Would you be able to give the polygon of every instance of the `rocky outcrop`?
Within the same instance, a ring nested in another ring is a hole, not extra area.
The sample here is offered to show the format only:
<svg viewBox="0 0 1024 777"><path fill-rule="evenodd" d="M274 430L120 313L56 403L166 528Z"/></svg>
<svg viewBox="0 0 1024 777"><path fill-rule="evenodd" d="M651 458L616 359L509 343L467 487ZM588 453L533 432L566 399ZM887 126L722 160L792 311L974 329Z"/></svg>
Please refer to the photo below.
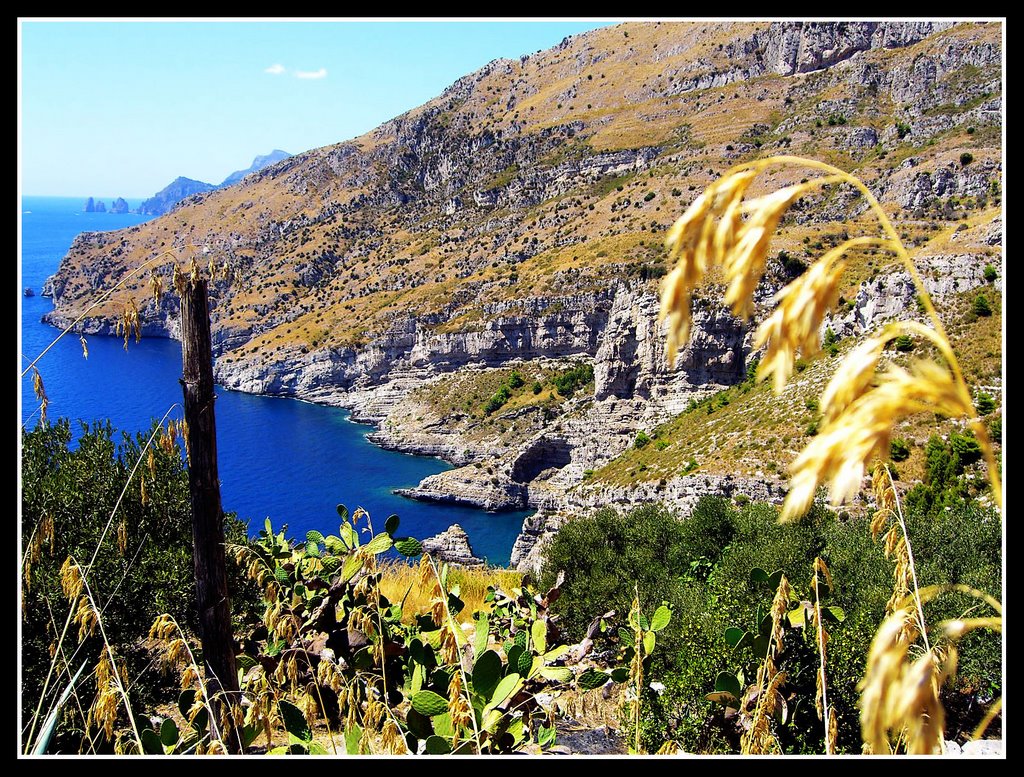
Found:
<svg viewBox="0 0 1024 777"><path fill-rule="evenodd" d="M856 336L875 329L886 322L906 316L907 311L916 309L917 290L907 272L898 270L884 276L862 283L851 308L846 312L835 316L827 323L839 337ZM986 284L983 269L992 262L992 257L984 253L948 254L917 257L915 266L930 296L939 300L949 295L974 289ZM1002 290L1002 279L997 279L995 288Z"/></svg>
<svg viewBox="0 0 1024 777"><path fill-rule="evenodd" d="M484 561L474 555L468 536L459 524L453 524L444 532L422 540L423 549L433 557L449 564L467 567L480 567L485 565Z"/></svg>
<svg viewBox="0 0 1024 777"><path fill-rule="evenodd" d="M511 361L584 357L594 359L596 398L641 399L655 401L668 414L680 411L694 394L706 392L708 385L731 385L743 376L747 327L718 305L701 304L694 314L694 336L678 357L676 369L670 369L664 354L664 330L657 320L658 299L647 284L620 283L610 290L562 297L537 297L484 305L482 311L487 317L475 331L439 332L439 316L396 318L391 327L358 350L344 349L293 355L278 363L217 361L215 376L226 387L251 393L284 394L325 401L331 391L337 403L354 408L354 419L377 422L414 387L430 379L459 369L503 366ZM388 432L382 431L374 441L384 442Z"/></svg>
<svg viewBox="0 0 1024 777"><path fill-rule="evenodd" d="M119 214L126 214L130 212L130 209L127 201L122 198L118 197L113 202L109 211L110 213Z"/></svg>
<svg viewBox="0 0 1024 777"><path fill-rule="evenodd" d="M882 196L906 209L916 209L935 204L939 200L955 197L987 197L993 189L993 182L998 183L1001 173L1001 164L992 160L967 165L951 160L943 164L922 165L919 159L912 157L904 161L900 168L885 180L878 188Z"/></svg>
<svg viewBox="0 0 1024 777"><path fill-rule="evenodd" d="M417 487L394 490L399 495L426 501L461 504L479 508L489 511L521 509L526 507L526 489L523 484L511 482L506 478L488 474L485 470L470 465L424 477Z"/></svg>
<svg viewBox="0 0 1024 777"><path fill-rule="evenodd" d="M902 48L918 42L935 33L952 27L955 22L774 22L758 41L763 47L763 59L768 70L780 75L790 75L824 69L874 48Z"/></svg>
<svg viewBox="0 0 1024 777"><path fill-rule="evenodd" d="M106 212L106 204L101 200L95 201L93 197L89 197L86 202L82 210L87 213L100 212Z"/></svg>

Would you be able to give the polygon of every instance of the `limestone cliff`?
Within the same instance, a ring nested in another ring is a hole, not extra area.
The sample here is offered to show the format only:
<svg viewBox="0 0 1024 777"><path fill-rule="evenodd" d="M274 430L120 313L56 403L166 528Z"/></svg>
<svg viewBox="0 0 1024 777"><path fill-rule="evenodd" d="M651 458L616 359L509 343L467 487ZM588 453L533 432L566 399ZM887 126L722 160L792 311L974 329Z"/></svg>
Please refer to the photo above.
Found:
<svg viewBox="0 0 1024 777"><path fill-rule="evenodd" d="M743 380L750 362L752 325L728 315L714 287L697 299L692 340L670 370L657 313L657 284L668 268L662 245L666 229L709 181L736 162L775 152L825 158L855 172L871 187L908 239L930 286L942 298L984 283L984 266L1001 263L1001 25L921 22L629 23L568 38L553 49L516 60L497 60L456 82L436 98L357 139L293 156L249 175L234 186L191 196L162 218L119 232L82 234L43 291L54 298L53 324L68 324L127 271L149 261L168 287L173 264L196 257L230 267L233 279L212 284L216 377L228 389L302 398L352 408L353 417L379 426L370 439L389 448L444 456L459 468L425 479L410 495L495 509L530 506L542 511L525 526L516 554L525 564L536 537L551 533L561 516L600 503L663 499L684 510L700 492L733 493L735 482L705 471L650 480L636 469L631 485L594 482L589 476L631 447L638 429L654 429L705 396ZM767 277L757 293L762 316L776 291L839 236L866 205L852 190L839 189L799 202L776 235ZM831 327L841 336L855 335L914 306L908 279L869 254L852 262ZM177 336L177 302L169 294L157 305L140 279L80 323L83 332L109 333L127 293L139 302L145 334ZM493 413L483 409L488 395L512 368L541 387ZM593 387L565 396L551 382L579 361L593 366ZM742 493L777 499L783 473L745 476ZM782 173L765 185L793 183L800 173Z"/></svg>

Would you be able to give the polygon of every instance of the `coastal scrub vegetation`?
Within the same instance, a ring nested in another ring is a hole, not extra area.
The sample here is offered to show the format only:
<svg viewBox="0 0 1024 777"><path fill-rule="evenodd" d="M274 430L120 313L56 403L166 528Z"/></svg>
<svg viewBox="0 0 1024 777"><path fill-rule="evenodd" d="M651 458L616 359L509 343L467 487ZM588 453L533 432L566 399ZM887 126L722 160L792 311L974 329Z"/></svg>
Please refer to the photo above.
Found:
<svg viewBox="0 0 1024 777"><path fill-rule="evenodd" d="M685 520L658 505L641 506L623 514L610 507L567 521L546 550L544 581L564 569L563 595L552 607L571 640L581 636L595 611L627 611L633 594L621 581L636 580L643 605L669 604L673 620L662 634L643 693L640 738L646 751L655 752L670 740L687 753L734 753L740 751L745 719L737 715L741 691L726 703L711 697L724 690L720 675L732 676L730 688L741 689L755 677L759 654L749 645L730 643L733 628L758 630L775 592L751 574L753 570L783 570L794 591L786 610L795 613L814 599L809 589L816 557L826 564L835 587L826 603L840 619L828 625L827 666L828 701L837 726L832 753L861 752L857 685L863 676L871 643L892 593L892 562L887 560L884 547L871 539L870 517L839 514L817 503L799 523L779 523L777 506L753 502L737 506L727 498L704 496ZM913 538L919 585L954 583L982 590L1001 590L1001 524L995 511L949 493L957 487L945 485L948 509L932 513L922 506L907 510L907 529ZM779 690L788 712L772 721L781 753L826 753L824 729L815 712L815 673L819 661L812 628L795 616L785 622L777 664L787 675ZM956 681L942 689L942 701L948 711L946 737L954 740L970 736L990 704L1002 694L1000 635L976 631L963 639ZM931 601L924 610L930 622L956 618L975 605L970 596L963 595ZM599 636L598 649L617 650L624 637L611 628ZM635 735L627 715L622 716L628 738Z"/></svg>
<svg viewBox="0 0 1024 777"><path fill-rule="evenodd" d="M23 432L23 752L218 753L231 749L277 753L417 754L539 752L557 747L553 695L571 688L582 695L617 683L624 687L622 719L632 752L840 753L942 753L947 737L972 738L998 727L1002 693L1002 590L1000 466L990 436L1002 427L993 405L972 395L945 330L898 236L863 183L825 163L781 156L745 163L711 184L669 232L668 247L677 264L664 281L663 316L669 320L669 360L688 336L691 295L705 277L720 272L733 313L749 318L771 236L790 205L820 186L852 186L878 217L884 235L847 238L828 250L776 296L777 307L755 334L762 358L736 392L782 391L818 352L825 317L835 306L846 251L869 245L898 256L916 285L926 321L895 321L847 349L815 402L805 402L816 431L790 466L791 486L783 506L702 498L683 522L660 506L644 506L624 516L609 508L567 522L548 548L540 590L526 580L490 584L468 622L462 584L448 567L423 554L419 540L400 535L398 515L375 527L366 511L338 506L338 533L291 538L268 522L252 540L229 516L226 540L236 565L232 590L243 704L219 704L195 651L185 471L175 423L114 446L109 427L93 426L72 451L66 421ZM924 411L956 420L958 429L925 445L924 481L905 492L895 485L892 430L896 421ZM744 196L756 177L771 165L800 165L825 174L750 200ZM414 581L385 593L388 554L418 560ZM551 382L564 398L593 379L592 367L574 366ZM869 469L873 491L865 509L841 514L822 505L822 487L835 508L858 497ZM917 356L904 367L885 352L904 336ZM638 456L668 451L667 438L645 432ZM503 385L510 393L535 394L524 375L514 371ZM709 415L730 405L729 393L700 404ZM987 469L988 484L966 471L976 461ZM604 664L587 657L595 647L606 647Z"/></svg>
<svg viewBox="0 0 1024 777"><path fill-rule="evenodd" d="M911 319L887 323L848 352L820 396L821 427L789 466L790 485L779 515L780 522L796 522L813 508L819 487L827 486L830 503L840 505L857 497L870 465L874 499L869 527L872 539L882 538L886 557L894 561L892 592L868 652L864 678L858 683L861 733L866 753L945 753L945 709L940 692L956 674L964 637L983 630L1002 636L1002 604L983 589L947 580L922 587L906 512L916 506L933 507L922 493L945 492L964 460L984 459L989 479L983 501L999 508L992 519L1001 534L1002 489L999 466L986 421L976 412L970 389L948 335L915 266L887 214L863 182L829 163L780 155L736 165L706 189L672 227L665 242L677 263L663 283L661 317L668 320L667 358L672 363L678 346L689 341L692 294L710 272L720 273L725 283L725 302L736 316L747 319L754 313L754 291L765 273L768 244L788 208L810 192L843 185L865 200L881 234L849 238L824 253L804 273L774 295L775 309L756 330L754 347L764 349L756 378L771 381L775 394L781 393L802 359L821 352L820 333L836 304L847 251L870 245L895 255L918 292L917 301L927 323ZM779 731L767 718L785 709L775 695L787 677L775 664L783 647L780 616L793 592L782 569L770 576L762 570L750 578L770 581L774 591L771 628L754 625L767 643L755 683L743 692L743 682L716 681L716 694L737 708L747 728L740 741L741 753L782 753ZM901 501L888 460L893 426L918 412L959 420L964 431L951 434L949 449L933 438L929 475L920 492ZM830 715L826 697L825 642L817 584L819 558L815 558L814 616L804 607L803 623L817 625L820 660L816 683L815 703L828 754L835 743L835 715ZM788 166L815 171L817 176L748 200L746 191L768 168ZM930 352L905 368L882 358L887 346L902 336L915 338ZM925 615L925 604L961 593L974 600L970 608L938 622ZM1001 696L989 706L971 737L980 737L1002 710ZM928 509L927 518L934 521L938 513ZM728 639L737 647L743 638Z"/></svg>

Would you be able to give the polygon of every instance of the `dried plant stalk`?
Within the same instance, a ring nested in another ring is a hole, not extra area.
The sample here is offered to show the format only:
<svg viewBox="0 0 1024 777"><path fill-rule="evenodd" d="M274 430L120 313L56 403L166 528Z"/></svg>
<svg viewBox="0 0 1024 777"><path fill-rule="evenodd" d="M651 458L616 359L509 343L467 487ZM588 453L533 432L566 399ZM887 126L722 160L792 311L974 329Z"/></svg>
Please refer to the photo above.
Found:
<svg viewBox="0 0 1024 777"><path fill-rule="evenodd" d="M672 365L678 346L689 337L691 294L714 266L722 271L727 286L725 300L737 316L750 317L754 308L754 291L763 276L769 239L788 207L802 195L822 186L838 183L851 185L864 196L886 237L867 236L850 240L821 256L804 275L776 294L777 309L757 330L756 345L767 349L757 373L760 380L772 375L775 391L780 391L791 374L798 351L809 356L819 351L817 336L825 316L834 306L847 251L871 245L895 252L915 284L932 328L911 322L899 324L899 331L911 330L929 339L939 350L948 367L927 361L918 362L909 373L895 366L876 377L881 351L896 330L891 326L850 353L822 398L823 428L790 468L791 486L783 511L785 520L800 516L809 508L818 485L828 481L833 502L842 503L856 494L872 457L886 458L890 430L896 421L912 413L925 411L967 419L984 453L995 500L1001 508L1002 495L998 469L986 427L977 416L960 367L941 322L906 249L877 200L861 180L827 163L790 156L779 156L745 163L731 169L707 188L669 230L665 243L676 264L661 286L661 320L668 320L667 359ZM767 168L777 165L793 165L820 171L826 174L748 201L742 199L756 177Z"/></svg>

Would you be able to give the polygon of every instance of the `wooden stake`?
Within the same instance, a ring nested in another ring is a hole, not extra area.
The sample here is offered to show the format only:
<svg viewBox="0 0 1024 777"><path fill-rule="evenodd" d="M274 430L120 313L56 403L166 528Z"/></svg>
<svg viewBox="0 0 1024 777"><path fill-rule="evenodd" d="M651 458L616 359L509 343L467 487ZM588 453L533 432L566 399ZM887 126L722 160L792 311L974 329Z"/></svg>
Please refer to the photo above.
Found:
<svg viewBox="0 0 1024 777"><path fill-rule="evenodd" d="M187 426L194 554L194 564L202 648L206 674L208 698L212 701L211 734L223 742L231 753L241 752L240 731L232 726L221 732L222 720L231 720L230 712L240 701L226 572L223 515L218 477L212 355L206 280L186 282L181 301L181 340L182 344L184 411Z"/></svg>

